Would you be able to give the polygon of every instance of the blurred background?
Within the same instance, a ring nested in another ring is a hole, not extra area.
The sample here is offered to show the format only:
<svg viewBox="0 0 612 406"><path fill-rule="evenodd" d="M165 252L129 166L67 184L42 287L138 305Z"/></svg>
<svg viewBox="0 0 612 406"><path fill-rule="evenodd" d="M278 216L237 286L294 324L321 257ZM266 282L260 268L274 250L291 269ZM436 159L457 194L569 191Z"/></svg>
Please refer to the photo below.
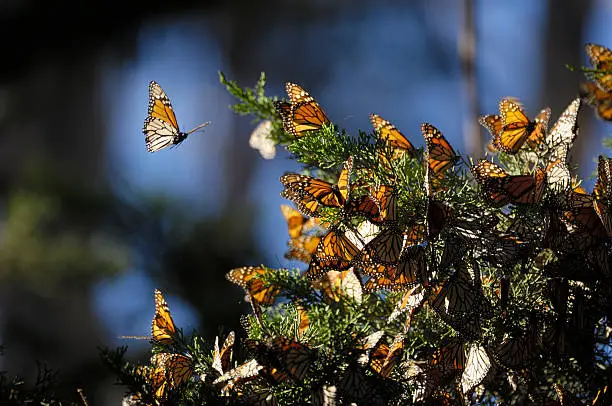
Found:
<svg viewBox="0 0 612 406"><path fill-rule="evenodd" d="M210 341L221 331L238 328L239 314L249 311L241 291L223 278L231 268L245 265L296 266L283 258L288 232L279 208L282 173L300 169L281 149L274 160L265 161L247 143L256 123L227 109L234 102L218 81L218 70L245 86L253 86L262 70L268 75L268 94L285 97L284 82L295 81L316 97L334 123L353 132L370 129L368 115L374 111L392 122L418 146L423 146L419 123L427 121L438 127L458 150L481 157L488 137L476 124L476 115L496 113L498 100L506 95L519 98L532 118L546 104L553 109L553 122L577 93L582 74L568 70L565 65L588 65L582 45L592 41L612 48L612 0L595 0L487 2L466 0L372 1L199 1L149 2L5 0L0 2L0 38L4 38L0 76L0 339L7 351L0 359L0 369L34 380L37 360L60 372L59 396L77 400L75 388L83 388L93 405L118 405L124 390L100 363L97 346L129 345L129 356L147 360L148 341L120 340L120 335L149 335L154 287L164 291L177 324L188 334L195 328ZM210 119L214 123L173 150L148 154L141 129L146 114L150 79L159 82L170 97L183 131ZM591 176L603 137L612 133L612 127L596 119L592 109L584 109L580 117L581 133L572 155L583 176Z"/></svg>

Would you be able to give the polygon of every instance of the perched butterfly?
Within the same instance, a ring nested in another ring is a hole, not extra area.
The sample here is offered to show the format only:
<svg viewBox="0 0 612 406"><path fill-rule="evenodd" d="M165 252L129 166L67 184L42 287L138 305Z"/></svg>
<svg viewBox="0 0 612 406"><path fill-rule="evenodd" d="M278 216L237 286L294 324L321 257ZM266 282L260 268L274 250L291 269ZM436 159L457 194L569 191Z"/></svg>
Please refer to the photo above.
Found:
<svg viewBox="0 0 612 406"><path fill-rule="evenodd" d="M544 108L532 122L527 116L519 103L508 98L505 98L500 101L499 106L500 115L494 115L482 116L479 120L480 124L487 128L493 137L492 145L495 150L512 154L517 153L526 141L532 147L537 146L543 141L548 128L548 123L551 112L549 108Z"/></svg>
<svg viewBox="0 0 612 406"><path fill-rule="evenodd" d="M545 137L545 143L549 152L548 162L554 162L558 160L562 162L566 162L568 153L578 133L577 118L581 105L581 98L576 98L568 105L551 130Z"/></svg>
<svg viewBox="0 0 612 406"><path fill-rule="evenodd" d="M227 372L218 378L212 383L216 385L220 383L228 382L222 390L221 393L227 393L235 386L241 383L247 382L257 377L264 368L264 367L256 361L258 360L252 359Z"/></svg>
<svg viewBox="0 0 612 406"><path fill-rule="evenodd" d="M281 117L285 131L291 134L295 137L302 137L307 131L318 130L325 124L330 122L327 116L318 103L302 88L296 84L288 82L286 85L286 90L290 100L290 103L278 101L274 104L276 110Z"/></svg>
<svg viewBox="0 0 612 406"><path fill-rule="evenodd" d="M296 174L283 175L280 179L285 188L280 195L294 202L297 206L299 211L309 216L314 217L320 216L319 210L321 206L343 208L349 196L350 186L350 176L352 169L352 160L350 157L345 163L336 185L313 177Z"/></svg>
<svg viewBox="0 0 612 406"><path fill-rule="evenodd" d="M145 135L146 147L149 152L154 152L173 145L177 145L185 140L188 135L210 124L210 122L204 123L187 132L181 132L170 101L163 89L156 82L151 81L149 85L149 98L148 115L144 122L143 132Z"/></svg>
<svg viewBox="0 0 612 406"><path fill-rule="evenodd" d="M226 276L228 280L242 287L247 293L251 302L257 305L261 305L268 306L273 304L281 288L277 285L265 282L262 278L265 274L269 272L268 269L261 267L253 267L251 266L232 269Z"/></svg>
<svg viewBox="0 0 612 406"><path fill-rule="evenodd" d="M561 385L559 384L553 384L555 390L561 406L584 406L584 403L578 399L575 395Z"/></svg>
<svg viewBox="0 0 612 406"><path fill-rule="evenodd" d="M605 71L600 73L593 73L593 79L602 90L608 91L612 91L612 51L604 46L590 43L585 45L585 49L592 65L596 70Z"/></svg>
<svg viewBox="0 0 612 406"><path fill-rule="evenodd" d="M404 335L400 332L396 337L390 347L383 343L379 343L370 353L370 367L376 372L384 377L388 377L403 355L404 345Z"/></svg>
<svg viewBox="0 0 612 406"><path fill-rule="evenodd" d="M358 303L361 303L363 295L361 281L352 268L345 271L338 271L330 270L319 280L312 283L313 287L322 291L324 300L328 303L340 302L342 299L347 298L351 299Z"/></svg>
<svg viewBox="0 0 612 406"><path fill-rule="evenodd" d="M464 395L471 393L471 391L485 379L491 369L491 361L484 347L474 344L473 344L467 353L465 366L461 378L461 390Z"/></svg>
<svg viewBox="0 0 612 406"><path fill-rule="evenodd" d="M405 249L400 256L396 265L386 265L380 264L373 266L367 266L363 268L363 272L371 277L367 282L364 289L369 292L371 291L383 289L391 291L397 291L406 290L416 285L425 281L427 277L427 265L425 255L425 250L422 246L416 245Z"/></svg>
<svg viewBox="0 0 612 406"><path fill-rule="evenodd" d="M168 397L168 393L170 389L174 389L178 387L189 380L193 374L193 362L191 358L180 354L159 353L152 356L151 361L153 368L151 375L151 381L155 394L156 398L163 401Z"/></svg>
<svg viewBox="0 0 612 406"><path fill-rule="evenodd" d="M341 271L349 268L351 264L360 254L360 247L355 244L351 239L348 234L335 227L325 235L319 244L311 262L306 272L306 276L311 280L315 280L321 278L325 272L333 270L337 271Z"/></svg>
<svg viewBox="0 0 612 406"><path fill-rule="evenodd" d="M604 91L592 81L587 83L582 83L580 87L580 95L588 104L596 108L597 113L600 118L607 121L612 121L612 91Z"/></svg>
<svg viewBox="0 0 612 406"><path fill-rule="evenodd" d="M419 309L424 302L425 298L425 291L421 285L417 285L409 289L405 292L397 303L394 309L389 317L387 321L388 323L394 320L402 314L408 311L408 316L407 325L409 326L411 318L418 308Z"/></svg>
<svg viewBox="0 0 612 406"><path fill-rule="evenodd" d="M490 161L484 160L480 160L471 170L477 180L482 186L484 192L489 200L497 205L502 206L509 203L538 203L541 201L546 183L546 173L539 169L534 176L530 175L510 175L500 167Z"/></svg>
<svg viewBox="0 0 612 406"><path fill-rule="evenodd" d="M406 153L411 156L415 156L416 152L414 147L400 131L392 124L390 122L375 114L370 114L370 118L373 128L378 134L379 138L387 143L392 149L392 154L391 159L397 159ZM387 156L382 151L379 156L383 166L390 168Z"/></svg>
<svg viewBox="0 0 612 406"><path fill-rule="evenodd" d="M336 400L337 394L337 387L332 385L323 385L313 389L312 396L312 406L336 406L337 404Z"/></svg>
<svg viewBox="0 0 612 406"><path fill-rule="evenodd" d="M156 289L154 293L155 301L155 314L152 323L152 340L157 343L164 345L174 344L176 337L177 331L168 306L161 292Z"/></svg>
<svg viewBox="0 0 612 406"><path fill-rule="evenodd" d="M606 229L605 224L601 217L597 212L596 200L579 186L570 192L568 200L568 211L564 212L564 219L572 225L578 227L578 230L571 230L573 231L584 230L594 237L599 238L603 238L611 236Z"/></svg>
<svg viewBox="0 0 612 406"><path fill-rule="evenodd" d="M521 335L517 337L507 337L495 348L495 358L504 366L511 369L518 369L527 367L529 362L534 359L537 355L538 331L537 320L533 317L529 323L525 332Z"/></svg>
<svg viewBox="0 0 612 406"><path fill-rule="evenodd" d="M466 356L465 343L460 338L452 338L441 346L435 350L429 361L429 367L437 369L442 375L464 371L466 360Z"/></svg>
<svg viewBox="0 0 612 406"><path fill-rule="evenodd" d="M440 131L432 125L427 123L422 123L421 130L426 142L428 157L428 166L429 168L437 178L442 178L445 172L455 164L459 160L455 152L451 146L446 140Z"/></svg>
<svg viewBox="0 0 612 406"><path fill-rule="evenodd" d="M302 380L307 373L310 366L316 357L317 352L306 345L282 336L278 336L270 340L260 341L251 340L246 342L247 348L254 352L256 360L266 367L279 367L282 372L286 373L295 380Z"/></svg>
<svg viewBox="0 0 612 406"><path fill-rule="evenodd" d="M220 375L222 375L227 371L231 361L232 354L232 350L235 340L235 334L232 330L228 335L225 340L221 349L219 349L219 339L217 335L215 342L213 357L212 368L219 372Z"/></svg>

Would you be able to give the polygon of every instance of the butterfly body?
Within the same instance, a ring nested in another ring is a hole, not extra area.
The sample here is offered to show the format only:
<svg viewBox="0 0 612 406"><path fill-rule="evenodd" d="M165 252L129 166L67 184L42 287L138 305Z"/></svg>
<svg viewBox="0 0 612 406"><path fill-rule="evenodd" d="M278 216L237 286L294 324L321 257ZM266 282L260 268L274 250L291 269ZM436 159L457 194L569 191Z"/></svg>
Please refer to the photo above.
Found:
<svg viewBox="0 0 612 406"><path fill-rule="evenodd" d="M143 131L145 137L146 147L149 152L155 152L165 148L175 146L181 143L192 133L201 128L207 126L210 122L204 123L187 132L180 131L174 111L170 101L163 89L155 81L151 81L149 85L149 98L148 115L144 122Z"/></svg>

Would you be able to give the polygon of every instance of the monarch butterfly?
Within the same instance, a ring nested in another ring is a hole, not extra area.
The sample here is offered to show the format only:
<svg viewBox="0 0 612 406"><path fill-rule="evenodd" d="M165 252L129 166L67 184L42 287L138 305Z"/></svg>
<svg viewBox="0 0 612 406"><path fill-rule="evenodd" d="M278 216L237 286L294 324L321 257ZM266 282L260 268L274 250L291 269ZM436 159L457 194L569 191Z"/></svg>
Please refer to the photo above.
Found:
<svg viewBox="0 0 612 406"><path fill-rule="evenodd" d="M388 319L388 323L394 320L398 317L405 312L409 312L408 319L408 324L413 313L424 303L425 297L425 291L421 285L416 285L405 292L397 303L394 309Z"/></svg>
<svg viewBox="0 0 612 406"><path fill-rule="evenodd" d="M606 71L604 72L593 74L593 78L599 87L603 90L612 91L612 51L604 46L590 43L585 44L585 49L590 59L592 66L597 70Z"/></svg>
<svg viewBox="0 0 612 406"><path fill-rule="evenodd" d="M296 316L297 314L295 336L299 339L301 339L310 326L310 319L307 310L300 305L296 305Z"/></svg>
<svg viewBox="0 0 612 406"><path fill-rule="evenodd" d="M429 366L436 369L444 375L451 373L459 372L464 369L466 361L465 343L460 338L453 338L437 349L436 349L429 361Z"/></svg>
<svg viewBox="0 0 612 406"><path fill-rule="evenodd" d="M445 172L457 162L458 158L452 147L446 140L440 131L432 125L428 123L422 123L421 130L426 142L428 157L428 166L438 179L439 178L443 177Z"/></svg>
<svg viewBox="0 0 612 406"><path fill-rule="evenodd" d="M250 267L244 267L232 269L226 276L228 280L242 287L247 293L251 301L255 302L258 305L268 306L273 304L280 290L278 285L265 282L262 278L264 276L269 272L266 268L248 266Z"/></svg>
<svg viewBox="0 0 612 406"><path fill-rule="evenodd" d="M384 377L388 377L403 355L404 345L404 335L401 333L396 336L390 347L388 345L379 343L377 347L370 353L370 367L376 372Z"/></svg>
<svg viewBox="0 0 612 406"><path fill-rule="evenodd" d="M236 385L253 379L265 368L254 359L252 359L229 371L216 379L213 384L217 384L229 381L221 392L226 393Z"/></svg>
<svg viewBox="0 0 612 406"><path fill-rule="evenodd" d="M319 244L322 238L323 237L317 236L306 235L302 235L294 239L288 241L288 246L289 248L285 255L285 258L290 259L294 259L305 263L309 263Z"/></svg>
<svg viewBox="0 0 612 406"><path fill-rule="evenodd" d="M332 270L340 271L349 268L351 264L360 254L360 250L346 234L337 228L332 228L323 238L319 244L315 253L306 272L306 276L311 280L319 279L325 272Z"/></svg>
<svg viewBox="0 0 612 406"><path fill-rule="evenodd" d="M486 128L487 128L493 137L492 144L494 150L501 151L512 154L516 154L526 141L532 147L539 145L543 140L548 128L548 123L551 112L549 108L544 108L532 122L527 116L519 103L508 98L503 98L499 104L500 115L490 115L479 117L479 123Z"/></svg>
<svg viewBox="0 0 612 406"><path fill-rule="evenodd" d="M365 286L365 291L372 291L382 289L393 291L405 290L425 281L426 277L427 269L425 254L425 249L421 246L417 245L408 248L402 253L397 264L392 266L386 265L379 265L372 267L365 267L363 272L371 276Z"/></svg>
<svg viewBox="0 0 612 406"><path fill-rule="evenodd" d="M553 162L557 161L566 162L568 153L573 144L578 132L578 127L576 123L578 114L581 106L581 98L576 98L568 105L551 130L545 137L545 143L549 152L548 162Z"/></svg>
<svg viewBox="0 0 612 406"><path fill-rule="evenodd" d="M509 203L538 203L541 201L546 183L546 173L539 169L534 176L530 175L510 175L500 167L490 161L484 160L479 160L477 164L472 168L472 172L479 183L483 185L483 190L492 203L502 206Z"/></svg>
<svg viewBox="0 0 612 406"><path fill-rule="evenodd" d="M451 206L446 202L435 200L428 196L427 205L427 212L426 221L427 235L430 242L435 239L446 225L452 216L453 210Z"/></svg>
<svg viewBox="0 0 612 406"><path fill-rule="evenodd" d="M594 196L598 200L609 200L612 196L612 158L604 158L601 154L598 158L598 174L593 191Z"/></svg>
<svg viewBox="0 0 612 406"><path fill-rule="evenodd" d="M154 292L155 304L155 313L152 322L152 340L158 344L167 345L174 344L177 333L175 324L173 320L168 306L161 292L157 288Z"/></svg>
<svg viewBox="0 0 612 406"><path fill-rule="evenodd" d="M495 349L494 354L497 360L504 366L511 369L519 369L527 366L526 364L534 358L537 354L537 347L538 336L537 321L533 317L529 323L526 330L521 336L517 337L505 338Z"/></svg>
<svg viewBox="0 0 612 406"><path fill-rule="evenodd" d="M228 335L225 340L220 350L219 347L219 336L216 337L215 342L213 356L212 368L219 372L220 375L223 375L228 368L230 364L232 355L232 348L234 344L235 340L235 334L232 330Z"/></svg>
<svg viewBox="0 0 612 406"><path fill-rule="evenodd" d="M416 151L412 144L407 139L392 123L375 114L370 114L370 120L374 129L378 134L379 138L393 149L391 159L396 160L406 153L413 157L416 155ZM380 151L379 156L380 160L383 166L390 169L391 167L387 157L384 152Z"/></svg>
<svg viewBox="0 0 612 406"><path fill-rule="evenodd" d="M198 126L187 132L181 132L170 101L163 89L155 81L151 81L149 85L149 96L148 115L144 122L143 131L146 143L146 147L149 152L155 152L170 146L179 144L185 140L188 135L210 124L210 122L206 122Z"/></svg>
<svg viewBox="0 0 612 406"><path fill-rule="evenodd" d="M386 185L380 185L371 188L370 195L377 205L379 209L380 217L383 221L393 221L397 220L397 206L398 192L394 186Z"/></svg>
<svg viewBox="0 0 612 406"><path fill-rule="evenodd" d="M337 185L315 178L306 175L292 174L284 175L279 179L286 189L280 195L294 202L302 213L312 217L319 217L319 207L322 206L343 208L348 199L350 188L350 177L352 169L352 158L349 158L345 163L342 171L339 177Z"/></svg>
<svg viewBox="0 0 612 406"><path fill-rule="evenodd" d="M286 85L286 91L290 99L290 103L278 101L274 104L276 110L281 117L285 131L297 138L303 136L307 131L318 130L325 124L330 122L327 116L318 103L302 88L296 84L289 82Z"/></svg>
<svg viewBox="0 0 612 406"><path fill-rule="evenodd" d="M560 406L584 406L584 403L580 400L571 392L559 384L555 383L553 386L559 400Z"/></svg>
<svg viewBox="0 0 612 406"><path fill-rule="evenodd" d="M251 349L255 354L256 359L265 367L272 366L280 366L281 371L286 373L292 378L296 380L302 380L307 373L310 366L316 357L316 351L306 345L282 336L278 336L270 340L266 340L262 342L251 340L246 343L247 347Z"/></svg>
<svg viewBox="0 0 612 406"><path fill-rule="evenodd" d="M322 385L322 386L314 388L312 394L312 402L313 406L336 406L337 387L332 385Z"/></svg>
<svg viewBox="0 0 612 406"><path fill-rule="evenodd" d="M281 205L281 211L287 223L290 238L294 239L302 235L302 231L305 224L309 221L308 217L304 216L298 211L287 205Z"/></svg>
<svg viewBox="0 0 612 406"><path fill-rule="evenodd" d="M592 81L587 83L582 83L580 87L580 95L587 103L596 108L597 113L600 118L607 121L612 121L612 91L604 91Z"/></svg>
<svg viewBox="0 0 612 406"><path fill-rule="evenodd" d="M151 382L155 393L155 397L160 400L165 400L168 395L169 389L175 389L190 379L193 373L193 362L191 358L181 354L159 353L152 356L151 361L153 368L151 375Z"/></svg>
<svg viewBox="0 0 612 406"><path fill-rule="evenodd" d="M461 378L461 388L464 395L471 393L471 391L485 379L491 368L491 362L488 354L484 347L476 344L471 345L467 354L465 366Z"/></svg>
<svg viewBox="0 0 612 406"><path fill-rule="evenodd" d="M571 224L578 226L579 229L586 231L591 235L597 238L603 238L611 236L606 229L605 223L597 212L597 201L580 187L571 191L568 200L569 211L564 212L564 218ZM599 208L603 209L604 207Z"/></svg>
<svg viewBox="0 0 612 406"><path fill-rule="evenodd" d="M442 284L441 289L437 292L432 292L429 302L431 307L439 314L443 316L461 316L469 314L488 312L487 300L479 289L475 287L465 266L456 269L454 274Z"/></svg>
<svg viewBox="0 0 612 406"><path fill-rule="evenodd" d="M336 303L345 298L349 298L357 303L361 303L363 295L362 285L360 279L356 274L352 268L345 271L339 271L329 270L320 280L313 282L313 287L322 291L324 300L328 303Z"/></svg>

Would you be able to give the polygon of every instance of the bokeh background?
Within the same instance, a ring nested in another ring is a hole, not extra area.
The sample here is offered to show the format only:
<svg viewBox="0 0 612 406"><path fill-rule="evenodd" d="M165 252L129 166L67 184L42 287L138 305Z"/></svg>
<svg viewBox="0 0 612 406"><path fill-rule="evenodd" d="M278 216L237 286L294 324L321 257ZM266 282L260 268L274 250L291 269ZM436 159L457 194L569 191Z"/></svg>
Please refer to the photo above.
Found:
<svg viewBox="0 0 612 406"><path fill-rule="evenodd" d="M248 311L240 291L223 278L228 269L242 265L297 266L283 259L287 234L279 208L281 203L279 177L285 172L299 169L285 150L278 150L276 159L266 162L247 143L256 123L227 109L233 101L218 81L218 70L244 85L253 86L262 70L268 75L268 94L284 96L284 81L294 81L310 91L335 123L355 134L358 129L369 130L368 113L376 112L394 123L418 146L423 146L419 123L427 121L438 127L458 150L481 157L487 136L476 124L477 114L494 113L501 96L518 96L532 117L546 104L553 109L553 121L576 95L582 75L565 67L588 64L582 44L592 41L612 48L612 0L593 0L488 2L472 0L358 1L158 1L77 1L5 0L0 3L0 36L3 40L0 75L0 340L6 347L0 369L34 379L37 359L60 372L59 396L76 399L75 387L83 388L93 405L118 405L124 390L100 363L98 346L129 345L130 358L147 359L148 341L119 339L121 335L149 335L154 287L164 291L177 323L188 333L195 329L210 340L220 331L238 328L239 314ZM169 94L183 130L208 120L214 123L175 149L152 154L146 152L141 127L146 114L149 80L157 80ZM581 133L572 155L582 176L590 176L604 136L612 134L612 127L595 119L593 111L586 108L580 116ZM474 64L464 63L472 50Z"/></svg>

